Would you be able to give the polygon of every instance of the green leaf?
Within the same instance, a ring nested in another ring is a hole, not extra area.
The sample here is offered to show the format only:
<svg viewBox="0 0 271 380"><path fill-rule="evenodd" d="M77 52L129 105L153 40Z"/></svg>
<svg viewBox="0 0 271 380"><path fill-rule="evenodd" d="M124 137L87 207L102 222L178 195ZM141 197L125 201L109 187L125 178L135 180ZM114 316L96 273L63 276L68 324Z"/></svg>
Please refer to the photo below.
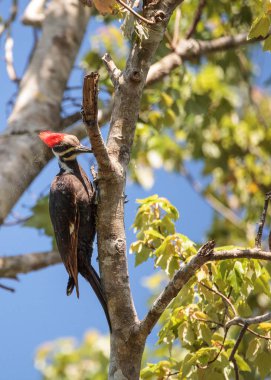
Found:
<svg viewBox="0 0 271 380"><path fill-rule="evenodd" d="M23 225L27 227L31 227L39 229L43 231L47 236L54 237L54 231L51 222L49 214L48 196L39 199L36 204L32 209L33 214L32 215Z"/></svg>
<svg viewBox="0 0 271 380"><path fill-rule="evenodd" d="M248 39L256 38L260 37L264 37L268 34L270 26L270 22L269 17L264 14L263 15L256 18L253 23L251 27L250 31L248 35Z"/></svg>
<svg viewBox="0 0 271 380"><path fill-rule="evenodd" d="M256 358L259 351L261 347L261 343L259 338L253 338L249 343L246 353L246 358L250 360L250 361L254 361Z"/></svg>
<svg viewBox="0 0 271 380"><path fill-rule="evenodd" d="M265 379L267 375L271 373L271 366L270 353L265 352L261 352L257 357L255 361L255 363L260 374L261 378L261 379Z"/></svg>
<svg viewBox="0 0 271 380"><path fill-rule="evenodd" d="M251 368L250 367L246 362L240 355L236 354L235 355L235 359L237 363L239 370L247 372L251 372Z"/></svg>

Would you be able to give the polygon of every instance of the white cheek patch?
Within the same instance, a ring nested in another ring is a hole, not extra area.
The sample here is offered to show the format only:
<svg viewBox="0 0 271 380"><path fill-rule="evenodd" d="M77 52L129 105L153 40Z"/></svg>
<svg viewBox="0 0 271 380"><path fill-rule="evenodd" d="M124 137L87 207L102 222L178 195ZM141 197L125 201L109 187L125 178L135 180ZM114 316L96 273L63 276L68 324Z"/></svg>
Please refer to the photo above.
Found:
<svg viewBox="0 0 271 380"><path fill-rule="evenodd" d="M70 234L71 236L73 234L75 227L75 225L74 224L70 224L69 228Z"/></svg>
<svg viewBox="0 0 271 380"><path fill-rule="evenodd" d="M68 167L68 165L64 163L65 162L59 160L59 163L61 167L65 172L66 173L73 173L73 170L72 169Z"/></svg>

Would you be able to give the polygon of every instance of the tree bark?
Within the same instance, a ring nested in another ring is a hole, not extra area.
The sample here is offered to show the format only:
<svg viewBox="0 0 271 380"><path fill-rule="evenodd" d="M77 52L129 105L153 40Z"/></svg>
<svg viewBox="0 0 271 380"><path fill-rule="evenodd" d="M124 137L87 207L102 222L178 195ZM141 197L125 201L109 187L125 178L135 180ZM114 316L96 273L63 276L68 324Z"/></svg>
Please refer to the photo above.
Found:
<svg viewBox="0 0 271 380"><path fill-rule="evenodd" d="M104 59L115 89L114 100L109 133L107 143L107 152L109 162L105 162L99 155L97 148L95 153L98 164L98 176L99 194L97 228L100 273L108 304L108 308L112 327L109 380L139 380L141 361L147 334L140 329L140 325L131 294L126 255L126 241L124 221L124 193L127 167L130 160L130 155L134 137L135 127L139 112L141 98L148 71L156 51L162 39L168 22L173 11L182 1L165 0L165 1L147 2L144 15L147 19L156 19L156 24L148 27L148 38L137 41L132 45L125 70L121 73L106 55ZM89 133L92 146L97 143Z"/></svg>

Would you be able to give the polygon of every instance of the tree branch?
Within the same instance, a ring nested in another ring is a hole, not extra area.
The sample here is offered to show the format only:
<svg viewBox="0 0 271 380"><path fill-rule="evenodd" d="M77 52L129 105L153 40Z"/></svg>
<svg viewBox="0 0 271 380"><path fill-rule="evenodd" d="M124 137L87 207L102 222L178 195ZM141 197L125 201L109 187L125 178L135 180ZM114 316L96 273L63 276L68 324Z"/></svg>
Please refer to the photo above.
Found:
<svg viewBox="0 0 271 380"><path fill-rule="evenodd" d="M7 20L2 23L1 22L0 29L0 36L8 29L16 18L17 17L18 9L18 0L13 0L12 3L11 7L10 14Z"/></svg>
<svg viewBox="0 0 271 380"><path fill-rule="evenodd" d="M195 274L198 269L207 262L231 259L238 259L247 258L271 261L271 252L262 251L256 248L250 249L238 249L219 251L214 251L214 242L212 241L205 244L193 258L186 264L182 264L180 269L162 292L154 302L148 313L141 323L141 329L148 335L168 305L176 296L183 287ZM239 317L234 318L225 325L229 328L233 324L245 324L259 323L265 320L269 320L271 317L271 312L264 315L265 316L244 319Z"/></svg>
<svg viewBox="0 0 271 380"><path fill-rule="evenodd" d="M50 252L26 254L13 256L4 257L0 257L0 278L16 278L18 274L27 273L45 268L52 265L58 264L61 260L59 253L55 251Z"/></svg>
<svg viewBox="0 0 271 380"><path fill-rule="evenodd" d="M108 72L115 89L118 86L119 82L119 78L121 74L121 70L118 69L111 56L109 56L111 55L107 53L102 57L102 61L103 61Z"/></svg>
<svg viewBox="0 0 271 380"><path fill-rule="evenodd" d="M99 73L93 73L86 75L84 79L83 90L83 104L82 113L83 121L85 125L91 144L93 152L97 160L99 167L102 168L108 167L110 165L110 161L108 153L102 137L98 123L98 89Z"/></svg>
<svg viewBox="0 0 271 380"><path fill-rule="evenodd" d="M170 73L174 69L179 66L185 61L200 57L208 54L226 50L230 49L237 48L244 45L251 44L264 40L264 38L247 40L247 33L241 33L235 36L228 36L222 37L208 41L190 39L188 40L181 40L173 53L168 54L159 61L153 64L150 69L148 74L146 83L151 84L159 80Z"/></svg>
<svg viewBox="0 0 271 380"><path fill-rule="evenodd" d="M186 34L186 39L190 39L195 32L198 24L201 18L203 10L206 4L206 0L200 0L199 3L194 19L190 28Z"/></svg>
<svg viewBox="0 0 271 380"><path fill-rule="evenodd" d="M143 331L147 334L149 334L168 305L177 295L182 288L194 275L199 268L207 262L213 254L213 250L215 245L214 241L210 241L201 247L196 256L195 256L186 264L182 264L180 270L175 274L173 278L162 292L154 302L152 306L146 316L141 323L141 327Z"/></svg>

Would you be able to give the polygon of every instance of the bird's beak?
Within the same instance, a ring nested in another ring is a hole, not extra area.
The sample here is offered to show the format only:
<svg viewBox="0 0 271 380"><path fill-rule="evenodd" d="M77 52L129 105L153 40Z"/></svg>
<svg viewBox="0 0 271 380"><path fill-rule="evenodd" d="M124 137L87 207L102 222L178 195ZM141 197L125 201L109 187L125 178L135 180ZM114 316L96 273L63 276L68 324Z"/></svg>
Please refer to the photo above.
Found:
<svg viewBox="0 0 271 380"><path fill-rule="evenodd" d="M81 145L77 147L75 151L79 154L80 153L92 153L92 149L83 145Z"/></svg>

